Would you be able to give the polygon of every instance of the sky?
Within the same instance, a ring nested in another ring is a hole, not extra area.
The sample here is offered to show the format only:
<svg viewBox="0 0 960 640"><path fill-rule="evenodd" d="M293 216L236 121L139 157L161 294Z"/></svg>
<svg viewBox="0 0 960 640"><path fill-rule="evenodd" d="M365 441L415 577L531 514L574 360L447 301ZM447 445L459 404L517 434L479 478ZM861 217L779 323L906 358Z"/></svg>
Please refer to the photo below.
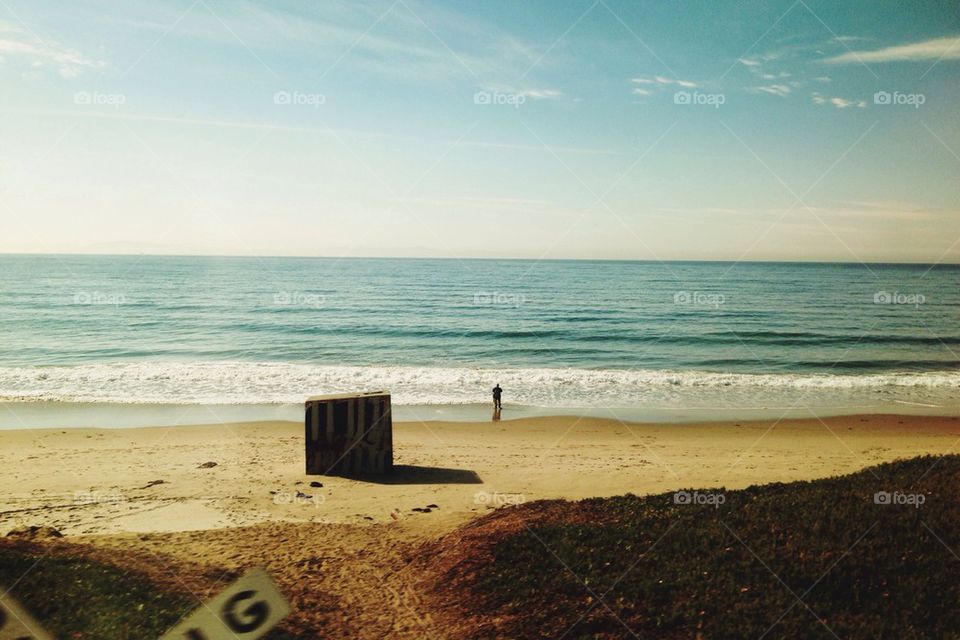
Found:
<svg viewBox="0 0 960 640"><path fill-rule="evenodd" d="M843 1L684 2L593 0L358 1L144 0L0 0L0 252L336 256L386 256L917 262L960 262L960 10L956 2Z"/></svg>

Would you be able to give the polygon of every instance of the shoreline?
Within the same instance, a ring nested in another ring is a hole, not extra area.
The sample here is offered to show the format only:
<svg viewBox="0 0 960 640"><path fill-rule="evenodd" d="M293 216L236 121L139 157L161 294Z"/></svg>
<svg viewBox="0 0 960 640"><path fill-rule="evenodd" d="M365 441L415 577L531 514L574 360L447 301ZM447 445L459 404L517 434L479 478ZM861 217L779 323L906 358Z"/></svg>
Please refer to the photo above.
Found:
<svg viewBox="0 0 960 640"><path fill-rule="evenodd" d="M149 427L127 429L63 428L0 430L0 484L16 489L0 497L0 535L22 526L52 526L68 536L219 530L266 523L302 523L394 526L414 535L438 536L494 508L541 499L580 499L633 493L639 495L699 487L743 488L750 485L813 479L853 472L877 463L926 454L947 454L960 444L960 416L860 415L825 418L677 423L631 423L588 417L559 416L485 422L395 422L394 431L396 474L386 478L351 479L303 474L303 428L300 422L251 422L201 426Z"/></svg>
<svg viewBox="0 0 960 640"><path fill-rule="evenodd" d="M114 429L231 424L272 421L301 422L305 406L300 403L246 404L146 403L105 403L39 400L35 401L0 401L0 430L100 428ZM895 400L882 403L836 406L765 405L746 407L544 407L505 403L503 410L508 419L579 417L605 419L640 424L690 424L715 421L751 421L784 419L827 418L862 415L895 415L941 417L960 416L960 405L939 405ZM405 405L393 403L394 422L446 422L479 423L491 421L491 408L488 403L463 404Z"/></svg>

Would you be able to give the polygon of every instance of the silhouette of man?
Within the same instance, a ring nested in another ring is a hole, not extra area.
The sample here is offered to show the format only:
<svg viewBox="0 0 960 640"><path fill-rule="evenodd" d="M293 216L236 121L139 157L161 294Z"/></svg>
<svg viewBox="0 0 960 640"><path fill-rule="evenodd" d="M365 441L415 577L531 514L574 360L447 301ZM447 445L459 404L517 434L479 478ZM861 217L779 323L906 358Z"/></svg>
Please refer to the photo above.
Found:
<svg viewBox="0 0 960 640"><path fill-rule="evenodd" d="M498 383L493 389L492 392L493 396L494 408L499 410L501 407L501 400L502 390Z"/></svg>

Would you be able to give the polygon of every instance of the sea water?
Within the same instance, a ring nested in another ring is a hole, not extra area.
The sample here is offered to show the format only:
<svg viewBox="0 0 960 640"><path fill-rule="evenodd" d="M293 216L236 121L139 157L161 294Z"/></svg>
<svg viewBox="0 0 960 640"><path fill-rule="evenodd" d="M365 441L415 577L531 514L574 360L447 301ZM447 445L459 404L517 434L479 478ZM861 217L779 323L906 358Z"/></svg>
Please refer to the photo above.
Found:
<svg viewBox="0 0 960 640"><path fill-rule="evenodd" d="M524 415L583 412L632 417L672 415L729 418L813 410L821 414L867 411L957 413L960 359L960 267L949 265L314 258L0 255L0 403L9 410L25 403L95 406L151 405L260 407L250 415L275 415L270 406L295 407L310 394L387 389L399 410L435 417L467 415L458 409L484 406L496 382L504 388L505 409ZM1 425L18 426L9 416Z"/></svg>

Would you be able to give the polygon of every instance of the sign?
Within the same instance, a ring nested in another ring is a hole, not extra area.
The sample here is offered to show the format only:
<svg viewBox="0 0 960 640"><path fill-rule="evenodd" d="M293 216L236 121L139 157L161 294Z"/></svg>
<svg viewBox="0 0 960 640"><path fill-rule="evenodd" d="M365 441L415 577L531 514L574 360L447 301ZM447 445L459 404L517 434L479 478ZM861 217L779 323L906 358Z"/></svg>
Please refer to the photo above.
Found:
<svg viewBox="0 0 960 640"><path fill-rule="evenodd" d="M264 570L257 568L251 570L164 635L160 640L252 640L263 636L289 614L291 610L288 603Z"/></svg>
<svg viewBox="0 0 960 640"><path fill-rule="evenodd" d="M0 640L54 640L20 605L18 605L10 596L0 596Z"/></svg>

